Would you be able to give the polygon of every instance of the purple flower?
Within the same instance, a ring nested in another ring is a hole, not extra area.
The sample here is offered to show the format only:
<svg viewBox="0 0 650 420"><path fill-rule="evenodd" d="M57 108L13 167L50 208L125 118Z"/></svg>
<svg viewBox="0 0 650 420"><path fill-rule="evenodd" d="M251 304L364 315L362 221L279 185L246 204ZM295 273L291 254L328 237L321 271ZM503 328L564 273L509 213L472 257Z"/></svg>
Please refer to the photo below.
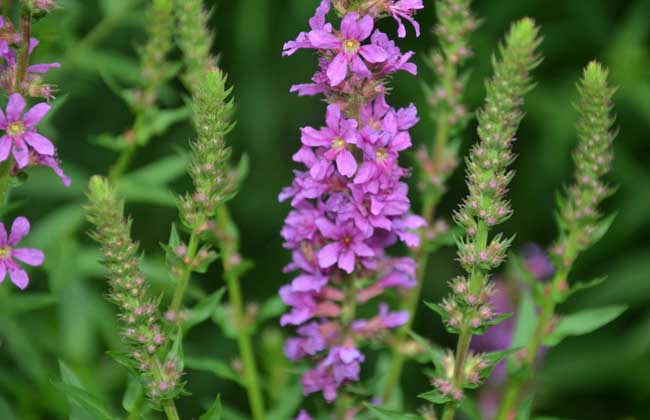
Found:
<svg viewBox="0 0 650 420"><path fill-rule="evenodd" d="M40 266L44 261L44 255L41 250L30 248L14 248L30 231L30 225L28 220L23 217L18 217L13 222L9 236L7 236L7 232L3 223L0 223L0 283L3 282L8 271L12 282L20 289L24 289L28 286L29 278L27 274L15 260L18 260L30 266Z"/></svg>
<svg viewBox="0 0 650 420"><path fill-rule="evenodd" d="M412 17L415 11L425 8L424 7L422 0L397 0L388 5L388 13L398 22L398 36L403 39L406 35L406 30L401 19L405 19L412 24L418 37L420 36L420 25Z"/></svg>
<svg viewBox="0 0 650 420"><path fill-rule="evenodd" d="M55 152L54 146L51 141L37 132L35 127L50 110L50 106L45 103L37 104L23 115L26 104L24 98L18 93L10 95L6 110L6 116L0 109L0 129L4 130L5 134L0 139L0 161L4 161L12 154L20 170L29 164L29 151L31 147L37 154L47 156L54 156Z"/></svg>
<svg viewBox="0 0 650 420"><path fill-rule="evenodd" d="M336 399L338 388L345 383L349 381L357 381L359 378L361 363L365 360L364 356L355 348L351 347L333 347L330 351L328 355L316 368L306 372L301 381L305 395L321 391L326 401L331 402Z"/></svg>
<svg viewBox="0 0 650 420"><path fill-rule="evenodd" d="M538 280L545 280L553 276L555 272L555 269L547 253L540 247L536 244L530 244L524 245L523 254L526 266L533 276Z"/></svg>
<svg viewBox="0 0 650 420"><path fill-rule="evenodd" d="M306 127L302 129L302 142L305 146L312 147L324 147L328 149L322 153L325 159L316 160L310 169L310 173L313 178L317 180L321 180L325 178L331 165L332 160L336 162L337 169L341 175L348 177L353 176L357 169L357 163L348 146L357 144L357 122L354 120L343 118L340 107L334 104L328 106L326 116L326 127L318 131L310 127Z"/></svg>
<svg viewBox="0 0 650 420"><path fill-rule="evenodd" d="M298 413L300 414L293 420L313 420L313 419L308 413L306 410L302 410Z"/></svg>
<svg viewBox="0 0 650 420"><path fill-rule="evenodd" d="M330 0L322 0L321 3L317 9L315 15L309 20L309 24L312 31L316 31L321 30L331 34L332 30L332 25L325 22L325 18L330 10ZM289 41L284 44L283 51L283 56L289 56L295 53L298 49L313 48L312 44L308 38L308 33L304 32L301 32L295 41Z"/></svg>
<svg viewBox="0 0 650 420"><path fill-rule="evenodd" d="M313 48L319 49L332 50L335 56L327 67L326 73L331 86L338 86L346 77L349 70L361 77L368 77L371 73L364 61L374 64L384 62L388 57L387 52L375 44L362 45L363 41L370 37L374 27L373 17L367 15L362 17L355 13L347 13L343 19L339 36L325 30L313 30L307 36Z"/></svg>
<svg viewBox="0 0 650 420"><path fill-rule="evenodd" d="M349 274L354 271L356 257L372 257L374 254L373 250L364 242L364 238L356 228L350 222L339 226L332 223L325 218L321 218L316 221L317 226L325 238L334 240L323 247L318 254L318 259L319 263L322 268L328 268L338 263L338 267Z"/></svg>

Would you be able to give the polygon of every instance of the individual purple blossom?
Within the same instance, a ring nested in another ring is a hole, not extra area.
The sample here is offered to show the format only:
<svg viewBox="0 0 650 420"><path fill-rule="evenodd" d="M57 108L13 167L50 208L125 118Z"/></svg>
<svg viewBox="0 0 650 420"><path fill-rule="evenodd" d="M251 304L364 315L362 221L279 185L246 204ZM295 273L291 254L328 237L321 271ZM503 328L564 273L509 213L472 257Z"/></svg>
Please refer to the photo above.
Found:
<svg viewBox="0 0 650 420"><path fill-rule="evenodd" d="M10 48L8 52L0 57L5 59L5 64L0 66L0 71L2 75L0 78L0 83L7 93L15 93L23 91L38 93L38 95L31 95L50 99L52 95L53 87L42 83L43 76L52 69L62 67L59 62L34 64L27 67L25 80L20 81L20 86L16 86L16 77L18 58L16 51ZM30 56L40 43L37 39L31 37L28 52Z"/></svg>
<svg viewBox="0 0 650 420"><path fill-rule="evenodd" d="M0 223L0 284L4 281L8 271L11 280L18 288L25 289L29 283L29 278L27 273L20 266L16 261L17 260L31 266L40 266L44 261L45 256L41 250L32 248L14 248L23 238L29 234L30 228L30 222L24 217L17 217L13 223L10 232L8 236L4 223Z"/></svg>
<svg viewBox="0 0 650 420"><path fill-rule="evenodd" d="M398 22L398 36L403 39L406 35L406 30L402 20L403 18L412 24L418 37L420 36L420 27L417 21L416 21L411 17L416 11L424 8L422 0L400 0L396 1L392 1L387 7L389 14Z"/></svg>
<svg viewBox="0 0 650 420"><path fill-rule="evenodd" d="M20 94L14 93L9 98L6 110L6 115L0 109L0 129L4 130L5 134L0 139L0 161L5 161L12 154L20 170L28 165L30 160L30 149L34 150L37 154L47 156L54 156L55 152L54 146L50 140L40 134L36 130L36 126L50 110L50 106L45 103L39 103L24 114L24 110L26 105L24 98Z"/></svg>
<svg viewBox="0 0 650 420"><path fill-rule="evenodd" d="M349 381L358 381L360 372L360 367L365 358L356 348L350 347L334 347L330 351L327 357L315 368L305 373L301 381L306 395L316 392L322 392L326 401L331 402L335 400L337 396L337 391L340 386Z"/></svg>
<svg viewBox="0 0 650 420"><path fill-rule="evenodd" d="M355 263L357 257L373 257L374 251L365 243L365 239L360 231L354 227L353 223L346 223L342 225L336 225L324 218L316 220L317 226L324 237L333 241L324 246L318 253L318 260L321 268L328 268L336 264L341 269L349 274L354 271Z"/></svg>
<svg viewBox="0 0 650 420"><path fill-rule="evenodd" d="M326 116L326 121L327 127L317 130L310 127L306 127L302 129L302 142L305 146L312 147L324 147L328 149L322 155L327 159L316 160L310 169L310 173L314 179L321 180L326 177L331 161L335 161L337 168L340 174L348 177L353 176L357 169L357 163L348 146L353 145L357 143L357 121L350 119L343 118L340 106L333 104L328 106Z"/></svg>

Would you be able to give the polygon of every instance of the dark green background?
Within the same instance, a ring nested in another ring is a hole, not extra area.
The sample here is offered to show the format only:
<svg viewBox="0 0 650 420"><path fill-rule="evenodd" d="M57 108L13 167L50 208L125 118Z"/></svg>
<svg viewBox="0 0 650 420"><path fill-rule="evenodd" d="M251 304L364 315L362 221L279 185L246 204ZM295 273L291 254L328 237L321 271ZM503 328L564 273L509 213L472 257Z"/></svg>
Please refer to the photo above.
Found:
<svg viewBox="0 0 650 420"><path fill-rule="evenodd" d="M544 62L536 72L537 88L527 97L527 113L515 147L519 156L511 194L515 215L502 229L517 234L515 248L532 241L546 246L556 237L553 217L555 192L571 178L571 150L575 145L575 83L584 65L595 57L611 68L611 81L620 87L615 98L619 129L612 182L621 187L605 207L620 214L606 238L579 259L573 280L587 280L607 273L606 284L578 296L561 311L625 302L631 309L616 322L591 335L568 339L549 353L539 376L538 412L579 420L650 419L650 166L648 162L650 122L650 1L602 0L505 0L475 2L476 13L485 20L470 42L475 52L467 102L476 109L484 94L482 82L489 74L489 57L512 20L528 15L542 24ZM77 222L86 177L94 173L105 173L117 155L90 142L101 133L121 134L133 119L123 101L110 89L101 74L128 88L139 75L134 46L144 42L142 0L62 0L63 8L35 26L35 34L43 40L36 56L38 61L61 60L64 69L52 71L50 78L59 86L60 105L46 132L56 141L64 167L73 177L76 185L66 191L51 174L35 170L26 184L15 191L14 200L22 205L3 220L22 214L29 215L39 234L32 242L47 245L47 272L35 270L27 294L52 290L59 300L56 305L18 317L0 316L0 394L20 419L62 418L66 411L64 399L49 382L58 376L56 358L66 360L98 395L110 395L117 411L125 374L104 352L118 343L110 306L100 298L107 289L87 248L92 246ZM322 124L325 105L317 98L300 98L288 92L290 84L308 81L316 66L315 56L306 52L282 59L282 43L306 28L317 0L241 0L208 2L215 10L210 24L215 34L215 52L235 89L238 125L228 139L237 157L245 151L251 159L251 174L232 206L234 217L242 229L244 255L255 260L256 266L243 285L248 300L264 300L290 279L280 271L290 256L282 249L279 230L289 206L277 202L278 191L290 182L294 166L289 157L299 146L299 126ZM410 36L399 44L418 53L419 77L395 76L392 104L403 106L415 101L423 120L412 131L416 144L431 142L433 129L419 83L434 78L423 62L434 41L430 30L434 23L433 1L425 0L426 10L417 17L424 29L420 40ZM176 215L174 208L148 203L133 203L128 207L135 218L134 234L150 256L158 255ZM133 166L140 167L185 148L192 135L190 123L180 123L139 152ZM206 374L189 374L189 389L203 402L220 392L230 404L245 410L243 390ZM453 248L439 252L431 262L424 292L425 300L440 299L447 281L458 271ZM185 353L234 357L235 346L208 325L190 335ZM414 395L429 388L419 366L410 364L404 375L404 391L411 409L419 403ZM446 344L452 344L434 313L420 311L415 330ZM450 214L466 191L459 169L438 214ZM163 96L163 105L171 107L182 105L177 82ZM197 281L209 292L222 285L218 270ZM201 410L186 397L179 406L189 419ZM7 281L0 288L0 297L21 298ZM189 187L185 176L170 185L178 193ZM473 123L465 136L465 150L476 138ZM382 27L395 34L395 22L385 21Z"/></svg>

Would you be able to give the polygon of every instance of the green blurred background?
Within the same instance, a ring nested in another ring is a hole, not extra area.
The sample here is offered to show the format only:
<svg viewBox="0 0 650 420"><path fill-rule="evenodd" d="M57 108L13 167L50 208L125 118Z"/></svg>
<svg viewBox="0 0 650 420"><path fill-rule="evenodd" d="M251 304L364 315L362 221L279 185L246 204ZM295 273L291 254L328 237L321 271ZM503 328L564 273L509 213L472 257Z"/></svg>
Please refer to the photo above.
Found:
<svg viewBox="0 0 650 420"><path fill-rule="evenodd" d="M525 15L535 18L543 27L545 61L536 73L537 87L527 98L527 113L516 146L519 156L511 194L515 215L503 228L517 234L515 248L532 241L546 246L556 237L553 216L555 192L568 180L572 169L571 150L575 144L575 83L584 65L595 57L610 67L612 83L621 87L615 97L619 128L612 182L621 187L606 207L620 214L607 237L580 259L573 279L584 281L607 273L607 283L577 296L564 310L616 303L630 304L630 310L616 322L589 336L568 339L549 353L540 371L537 411L576 420L650 419L650 149L650 0L505 0L474 2L475 13L486 20L471 40L475 53L467 101L474 109L481 103L490 55L511 21ZM117 155L92 141L102 134L120 135L132 124L130 112L109 84L127 88L139 77L135 46L144 42L144 0L61 0L62 8L35 26L34 33L43 41L36 54L36 61L60 61L64 66L49 76L59 87L59 104L45 131L56 141L64 168L73 176L74 186L67 190L48 172L32 171L29 181L15 191L14 201L21 204L5 220L24 213L35 223L31 244L44 247L49 255L45 270L35 270L27 294L51 291L54 299L39 310L18 311L20 296L6 281L0 288L0 413L13 413L16 419L66 418L66 401L50 382L58 376L58 357L73 367L88 388L119 403L126 375L105 352L119 345L110 305L102 299L106 289L91 241L80 232L86 228L80 216L86 179L93 173L105 173ZM290 256L281 246L279 230L289 207L276 201L279 190L289 183L295 166L289 157L299 146L299 126L322 124L324 105L318 98L300 98L288 92L291 84L308 81L316 66L314 55L304 52L289 58L281 58L282 43L306 28L318 0L210 0L216 52L235 89L238 126L228 138L237 156L247 152L251 160L251 174L231 208L242 231L244 255L255 260L255 268L243 282L248 301L262 301L290 279L280 271ZM134 222L134 236L142 242L148 257L147 271L154 277L163 278L159 244L168 238L170 224L176 217L171 191L182 192L188 185L179 153L193 135L189 122L183 120L139 152L132 168L139 169L170 155L175 168L167 186L159 186L144 197L136 187L126 192ZM434 2L425 0L426 10L417 17L425 30L419 40L410 35L401 45L418 53L419 77L395 76L392 104L403 106L415 101L423 119L412 132L417 144L432 141L432 128L420 83L433 77L423 60L433 44ZM190 372L188 388L199 401L209 401L218 391L236 409L247 410L243 390L210 374ZM208 324L193 331L187 341L185 354L234 358L236 347ZM451 248L438 253L430 265L424 292L425 300L437 300L444 294L446 281L459 271ZM415 407L417 394L429 388L418 364L410 364L404 373L403 389L408 406ZM431 311L420 311L416 324L418 333L448 345L453 343ZM461 169L454 178L440 214L450 214L465 192ZM165 90L161 102L170 108L182 105L181 87L178 83ZM218 270L196 281L209 292L223 285ZM201 412L188 398L180 401L180 410L190 418ZM274 318L264 331L268 343L278 329ZM476 139L473 123L465 137L465 149ZM270 353L258 342L263 362L271 360ZM394 22L386 21L384 27L394 33Z"/></svg>

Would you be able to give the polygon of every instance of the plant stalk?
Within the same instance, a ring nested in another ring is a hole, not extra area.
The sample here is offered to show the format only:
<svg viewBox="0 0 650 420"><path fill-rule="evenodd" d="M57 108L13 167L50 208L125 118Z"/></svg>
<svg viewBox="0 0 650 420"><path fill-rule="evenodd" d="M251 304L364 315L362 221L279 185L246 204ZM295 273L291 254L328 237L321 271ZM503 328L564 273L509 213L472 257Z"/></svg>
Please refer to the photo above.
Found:
<svg viewBox="0 0 650 420"><path fill-rule="evenodd" d="M246 324L246 315L240 281L240 275L234 270L233 257L237 257L238 251L237 239L230 237L232 222L227 208L225 204L217 208L217 223L221 232L227 236L219 239L219 244L222 254L223 267L232 313L235 319L238 345L244 371L245 385L253 420L265 420L264 402L258 370L251 342L250 330Z"/></svg>
<svg viewBox="0 0 650 420"><path fill-rule="evenodd" d="M177 285L174 293L170 307L170 310L175 313L179 311L182 305L182 304L192 271L191 264L198 250L199 242L198 234L192 233L187 249L186 258L187 263L177 281Z"/></svg>

